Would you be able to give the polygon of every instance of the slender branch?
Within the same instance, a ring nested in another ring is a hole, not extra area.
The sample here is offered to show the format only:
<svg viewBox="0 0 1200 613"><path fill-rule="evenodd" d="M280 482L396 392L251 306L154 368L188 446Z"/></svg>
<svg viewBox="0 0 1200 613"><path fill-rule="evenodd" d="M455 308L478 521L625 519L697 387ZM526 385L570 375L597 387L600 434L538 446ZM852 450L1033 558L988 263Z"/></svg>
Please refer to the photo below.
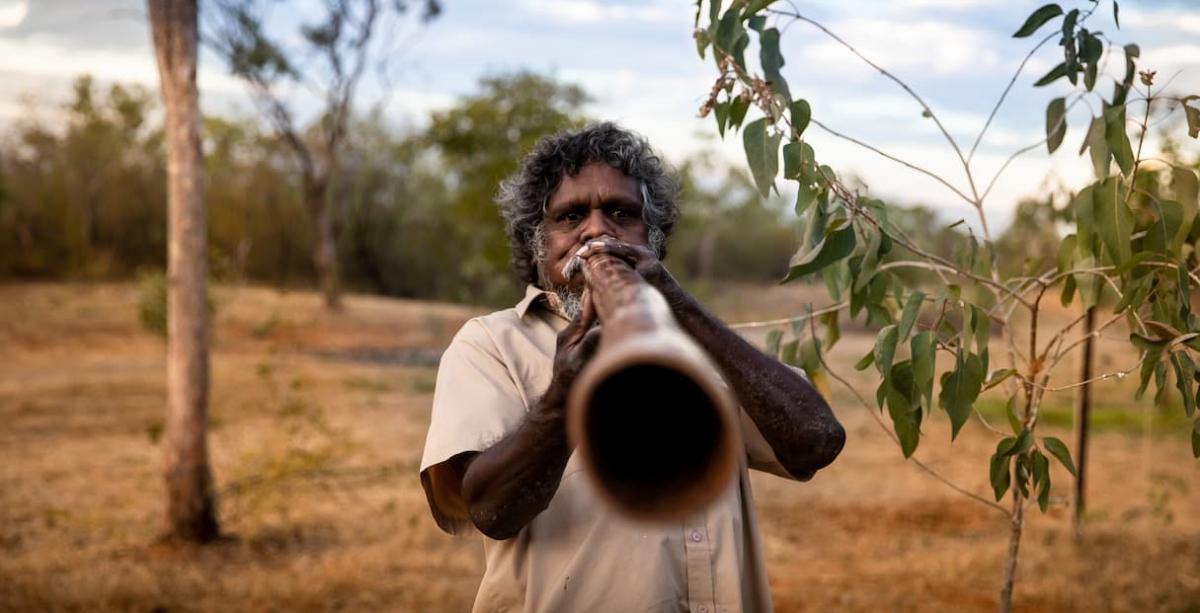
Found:
<svg viewBox="0 0 1200 613"><path fill-rule="evenodd" d="M1152 96L1151 86L1147 85L1146 105L1141 132L1139 136L1137 151L1130 177L1129 185L1124 198L1128 200L1134 188L1137 171L1140 165L1142 149L1146 135L1148 131L1148 124L1150 113L1154 100Z"/></svg>
<svg viewBox="0 0 1200 613"><path fill-rule="evenodd" d="M898 85L920 105L927 116L934 121L936 125L958 156L969 178L971 174L969 165L959 146L929 105L908 84L866 57L854 47L820 23L795 11L790 13L773 9L767 9L768 12L786 16L809 23L843 46L861 60Z"/></svg>
<svg viewBox="0 0 1200 613"><path fill-rule="evenodd" d="M1010 80L992 109L983 127L977 136L971 148L967 157L968 162L972 161L973 157L985 134L1027 63L1033 56L1043 45L1060 34L1055 33L1047 36L1031 49L1021 62L1012 76Z"/></svg>
<svg viewBox="0 0 1200 613"><path fill-rule="evenodd" d="M938 174L887 153L872 145L833 129L816 119L811 119L810 123L817 126L832 135L862 147L885 158L902 165L912 170L930 177L942 184L969 204L974 205L974 200Z"/></svg>
<svg viewBox="0 0 1200 613"><path fill-rule="evenodd" d="M844 301L799 316L759 321L742 322L726 325L731 329L749 329L789 324L804 321L809 318L832 312L838 311L848 306L848 302Z"/></svg>
<svg viewBox="0 0 1200 613"><path fill-rule="evenodd" d="M993 108L985 124L976 138L967 157L967 162L971 161L976 150L982 141L984 136L1002 105L1027 63L1042 46L1054 38L1060 36L1057 32L1046 36L1028 52L1012 76ZM1083 24L1094 12L1099 4L1095 5L1078 19L1077 24Z"/></svg>

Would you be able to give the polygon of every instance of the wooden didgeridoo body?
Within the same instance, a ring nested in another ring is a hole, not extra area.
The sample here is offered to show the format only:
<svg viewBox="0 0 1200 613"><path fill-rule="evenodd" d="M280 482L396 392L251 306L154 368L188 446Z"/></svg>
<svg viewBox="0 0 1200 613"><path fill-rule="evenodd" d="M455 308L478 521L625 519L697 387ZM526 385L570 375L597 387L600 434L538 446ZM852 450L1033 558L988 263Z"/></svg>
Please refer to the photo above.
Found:
<svg viewBox="0 0 1200 613"><path fill-rule="evenodd" d="M602 329L599 347L570 390L567 412L567 432L588 476L609 505L630 518L653 521L680 520L709 506L725 491L733 477L741 444L733 399L705 352L681 329L664 297L625 262L609 255L596 255L585 261L584 272Z"/></svg>

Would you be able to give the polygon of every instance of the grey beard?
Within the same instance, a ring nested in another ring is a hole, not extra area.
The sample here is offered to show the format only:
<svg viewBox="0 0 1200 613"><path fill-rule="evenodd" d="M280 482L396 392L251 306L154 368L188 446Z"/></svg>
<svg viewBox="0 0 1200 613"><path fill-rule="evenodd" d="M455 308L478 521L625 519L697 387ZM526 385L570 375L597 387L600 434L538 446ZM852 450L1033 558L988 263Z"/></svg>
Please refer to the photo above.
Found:
<svg viewBox="0 0 1200 613"><path fill-rule="evenodd" d="M556 287L551 290L558 298L558 314L571 321L575 321L580 317L582 310L582 292L573 292L564 288Z"/></svg>

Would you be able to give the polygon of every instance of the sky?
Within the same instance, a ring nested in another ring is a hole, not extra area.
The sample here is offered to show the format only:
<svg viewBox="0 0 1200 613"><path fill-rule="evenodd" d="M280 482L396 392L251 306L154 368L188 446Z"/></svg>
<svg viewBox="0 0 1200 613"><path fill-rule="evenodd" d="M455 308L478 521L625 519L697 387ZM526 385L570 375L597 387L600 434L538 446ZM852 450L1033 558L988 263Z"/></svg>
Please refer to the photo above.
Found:
<svg viewBox="0 0 1200 613"><path fill-rule="evenodd" d="M404 24L394 37L388 80L372 77L359 95L361 106L380 105L386 118L398 127L421 127L431 110L442 109L475 90L479 77L528 68L584 87L594 99L586 109L591 117L615 121L643 134L674 163L706 150L731 164L745 166L740 136L718 140L713 119L696 117L717 73L711 59L698 58L693 39L693 0L442 0L442 15L427 26ZM815 19L900 78L925 99L963 151L969 150L996 100L1035 39L1012 39L1011 34L1043 0L792 0L801 13ZM135 0L0 0L0 134L28 115L51 117L77 75L90 72L99 82L139 83L156 89L157 76L142 2ZM911 97L811 25L780 20L786 64L782 71L794 96L810 100L814 117L830 127L932 171L967 192L967 175L950 145ZM1113 24L1110 0L1102 0L1089 29L1103 31L1115 44L1138 43L1142 51L1139 69L1157 70L1159 84L1178 94L1200 94L1200 0L1121 0L1120 30ZM1032 83L1061 59L1061 48L1048 43L1030 60L972 160L972 176L981 190L1013 151L1043 139L1045 104L1071 90L1065 81L1034 89ZM961 217L975 225L972 209L943 185L814 127L807 136L821 159L843 174L857 176L887 202L930 204L949 222ZM1081 103L1069 113L1066 143L1051 157L1042 147L1015 160L997 181L985 204L993 229L1005 226L1016 202L1059 182L1073 188L1087 183L1091 165L1076 155L1091 112ZM204 112L252 117L255 111L243 85L225 72L218 58L204 52L199 75ZM286 29L310 16L313 0L278 3L270 16L275 27ZM1162 124L1183 137L1191 153L1200 150L1183 132L1181 111ZM299 89L291 97L302 115L317 108L308 92ZM1109 67L1114 74L1123 70L1119 54ZM1086 11L1090 0L1064 3ZM1096 86L1109 96L1111 81Z"/></svg>

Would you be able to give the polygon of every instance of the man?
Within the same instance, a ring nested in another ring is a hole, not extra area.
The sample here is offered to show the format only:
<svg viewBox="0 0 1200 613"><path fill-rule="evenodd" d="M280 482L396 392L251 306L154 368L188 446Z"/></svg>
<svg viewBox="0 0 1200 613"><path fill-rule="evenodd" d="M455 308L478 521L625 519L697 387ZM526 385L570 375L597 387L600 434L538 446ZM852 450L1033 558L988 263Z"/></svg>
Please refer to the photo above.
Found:
<svg viewBox="0 0 1200 613"><path fill-rule="evenodd" d="M845 433L824 400L800 374L755 349L710 314L676 282L660 262L676 218L676 183L644 140L607 122L552 135L538 142L517 173L502 184L499 200L518 273L529 285L524 299L516 307L473 319L459 331L441 360L420 476L436 521L448 533L473 524L484 536L486 568L475 603L474 611L689 611L696 613L769 610L771 606L747 470L753 468L803 482L835 459L844 444ZM627 262L666 298L682 328L708 353L737 398L745 451L732 484L713 506L682 523L663 525L632 522L604 507L590 481L584 477L564 431L566 392L594 349L602 328L593 328L588 293L582 274L571 274L571 259L610 253Z"/></svg>

